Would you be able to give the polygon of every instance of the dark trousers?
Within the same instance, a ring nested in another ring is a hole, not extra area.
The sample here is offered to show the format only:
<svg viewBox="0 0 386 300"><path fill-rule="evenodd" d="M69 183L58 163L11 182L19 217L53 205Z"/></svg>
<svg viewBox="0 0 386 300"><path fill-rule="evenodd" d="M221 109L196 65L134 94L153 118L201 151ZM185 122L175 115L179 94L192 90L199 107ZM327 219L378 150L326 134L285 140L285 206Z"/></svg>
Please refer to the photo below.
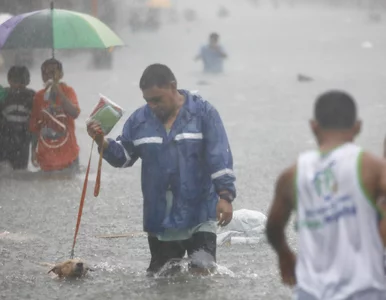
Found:
<svg viewBox="0 0 386 300"><path fill-rule="evenodd" d="M216 234L209 232L196 232L190 239L179 241L159 241L157 237L152 236L148 236L148 240L151 256L150 264L147 270L150 273L157 273L168 261L182 259L186 252L191 259L195 252L199 251L203 251L209 254L205 256L206 260L209 256L214 264L216 261ZM200 267L199 263L195 262L196 258L191 262L191 267Z"/></svg>
<svg viewBox="0 0 386 300"><path fill-rule="evenodd" d="M29 139L27 142L18 144L17 146L16 144L10 145L0 145L0 161L8 161L11 165L14 170L20 170L27 169L29 160L30 146L30 144Z"/></svg>

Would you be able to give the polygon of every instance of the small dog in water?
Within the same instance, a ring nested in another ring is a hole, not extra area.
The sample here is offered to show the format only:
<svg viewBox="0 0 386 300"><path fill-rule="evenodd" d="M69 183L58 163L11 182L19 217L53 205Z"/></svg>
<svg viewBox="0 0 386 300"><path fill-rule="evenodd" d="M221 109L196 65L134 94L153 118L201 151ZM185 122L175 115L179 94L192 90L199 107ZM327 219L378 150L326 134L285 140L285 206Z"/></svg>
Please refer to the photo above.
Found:
<svg viewBox="0 0 386 300"><path fill-rule="evenodd" d="M56 274L59 278L78 278L82 277L86 275L88 271L94 271L89 267L84 263L84 262L79 259L70 259L61 263L55 264L52 268L48 273L54 272L52 273Z"/></svg>

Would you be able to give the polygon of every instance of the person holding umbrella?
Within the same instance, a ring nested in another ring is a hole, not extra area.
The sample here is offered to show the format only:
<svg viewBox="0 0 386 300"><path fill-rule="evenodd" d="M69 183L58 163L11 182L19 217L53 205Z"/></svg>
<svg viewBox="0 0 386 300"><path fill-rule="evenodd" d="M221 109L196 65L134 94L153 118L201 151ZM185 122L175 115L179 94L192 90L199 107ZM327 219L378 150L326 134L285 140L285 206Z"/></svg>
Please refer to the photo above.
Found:
<svg viewBox="0 0 386 300"><path fill-rule="evenodd" d="M74 11L55 9L52 1L49 9L34 11L12 17L0 25L0 50L31 49L52 49L52 58L42 64L42 78L47 86L36 94L30 125L30 130L34 133L32 157L33 164L45 171L60 170L77 164L79 149L76 141L74 120L78 116L80 111L76 95L73 89L60 81L63 76L62 64L54 58L55 49L108 49L112 47L125 46L124 42L104 23L92 16Z"/></svg>
<svg viewBox="0 0 386 300"><path fill-rule="evenodd" d="M33 165L44 171L54 171L66 169L77 170L79 165L78 157L79 153L79 148L75 134L75 119L79 116L80 110L76 94L74 89L61 81L64 74L61 62L53 58L47 60L43 63L41 68L42 76L45 88L37 92L34 101L30 123L30 130L34 135L32 146L32 154L31 158Z"/></svg>

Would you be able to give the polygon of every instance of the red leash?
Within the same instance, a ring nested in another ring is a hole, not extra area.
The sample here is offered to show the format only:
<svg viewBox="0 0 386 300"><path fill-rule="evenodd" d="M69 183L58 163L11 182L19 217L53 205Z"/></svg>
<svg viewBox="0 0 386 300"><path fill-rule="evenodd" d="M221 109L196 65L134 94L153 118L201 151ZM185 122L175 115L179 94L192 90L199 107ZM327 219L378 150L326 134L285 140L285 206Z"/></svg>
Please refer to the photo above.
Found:
<svg viewBox="0 0 386 300"><path fill-rule="evenodd" d="M99 194L101 182L101 171L103 159L103 153L104 149L102 145L101 149L99 159L97 172L96 183L94 190L94 195L96 198Z"/></svg>
<svg viewBox="0 0 386 300"><path fill-rule="evenodd" d="M76 242L77 235L79 230L82 214L87 189L89 172L90 170L91 160L92 156L93 148L95 141L94 139L91 146L91 149L87 168L81 196L77 220L73 242L71 253L71 258L75 257L74 256L74 250ZM103 157L103 148L102 146L100 153L98 165L97 175L96 182L94 190L94 195L96 198L99 194L101 183L101 172Z"/></svg>

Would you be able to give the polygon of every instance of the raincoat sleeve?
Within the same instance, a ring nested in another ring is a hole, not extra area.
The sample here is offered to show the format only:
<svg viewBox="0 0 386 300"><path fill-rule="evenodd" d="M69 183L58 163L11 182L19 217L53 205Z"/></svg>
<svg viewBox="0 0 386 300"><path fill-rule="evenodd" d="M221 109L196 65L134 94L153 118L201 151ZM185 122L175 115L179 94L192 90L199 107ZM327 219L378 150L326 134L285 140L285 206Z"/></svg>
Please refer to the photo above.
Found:
<svg viewBox="0 0 386 300"><path fill-rule="evenodd" d="M137 160L139 156L138 155L134 145L132 141L131 134L132 130L131 125L131 121L130 119L126 121L122 133L116 140L108 139L108 147L104 150L103 157L108 163L114 167L118 168L122 168L131 167Z"/></svg>
<svg viewBox="0 0 386 300"><path fill-rule="evenodd" d="M232 193L234 197L236 197L235 178L236 180L233 170L233 159L227 136L223 123L217 110L213 107L209 107L204 118L203 134L204 138L205 156L206 162L210 171L211 178L218 194L221 191L226 190Z"/></svg>

